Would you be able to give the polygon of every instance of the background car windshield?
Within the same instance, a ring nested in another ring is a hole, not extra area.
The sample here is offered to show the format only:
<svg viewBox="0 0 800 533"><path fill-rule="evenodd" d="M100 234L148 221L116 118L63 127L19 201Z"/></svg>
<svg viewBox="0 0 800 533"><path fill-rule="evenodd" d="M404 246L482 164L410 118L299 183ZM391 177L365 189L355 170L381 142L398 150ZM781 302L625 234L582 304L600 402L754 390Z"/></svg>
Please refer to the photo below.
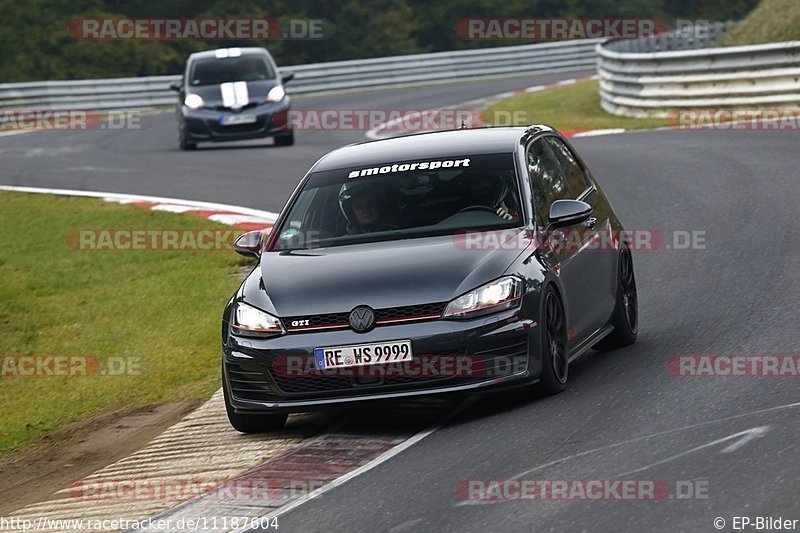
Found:
<svg viewBox="0 0 800 533"><path fill-rule="evenodd" d="M521 224L520 202L512 154L490 155L443 159L445 165L455 163L449 168L397 171L392 170L426 165L390 162L349 169L319 172L312 175L281 226L274 250L286 250L339 245L454 233L461 230L483 228L488 229L514 227ZM385 173L371 173L377 169L389 171Z"/></svg>
<svg viewBox="0 0 800 533"><path fill-rule="evenodd" d="M244 55L237 57L220 59L215 57L197 59L193 63L190 75L190 85L195 86L217 84L239 81L254 81L271 79L275 78L273 70L264 57L257 55Z"/></svg>

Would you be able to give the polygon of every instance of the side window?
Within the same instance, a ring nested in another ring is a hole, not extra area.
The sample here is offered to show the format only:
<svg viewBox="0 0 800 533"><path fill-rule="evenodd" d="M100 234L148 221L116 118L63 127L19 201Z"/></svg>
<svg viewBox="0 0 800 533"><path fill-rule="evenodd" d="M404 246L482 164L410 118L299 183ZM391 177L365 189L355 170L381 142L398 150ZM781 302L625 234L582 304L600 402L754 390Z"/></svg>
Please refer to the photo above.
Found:
<svg viewBox="0 0 800 533"><path fill-rule="evenodd" d="M590 185L587 180L584 172L568 147L561 140L554 137L547 137L546 141L555 155L562 169L573 198L577 199Z"/></svg>
<svg viewBox="0 0 800 533"><path fill-rule="evenodd" d="M527 165L533 189L532 194L534 201L534 209L538 216L540 223L545 223L548 219L551 204L557 200L571 198L571 192L558 164L542 139L533 142L528 148L527 157Z"/></svg>

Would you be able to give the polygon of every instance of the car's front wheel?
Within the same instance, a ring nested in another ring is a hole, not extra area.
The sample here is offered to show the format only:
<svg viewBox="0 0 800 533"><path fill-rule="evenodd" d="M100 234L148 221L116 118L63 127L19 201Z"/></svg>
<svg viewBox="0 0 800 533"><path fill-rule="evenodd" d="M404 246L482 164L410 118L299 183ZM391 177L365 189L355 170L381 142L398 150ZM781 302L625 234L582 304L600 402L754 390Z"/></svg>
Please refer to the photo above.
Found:
<svg viewBox="0 0 800 533"><path fill-rule="evenodd" d="M185 125L181 124L179 127L179 148L184 151L193 150L197 149L197 143L189 141L186 131Z"/></svg>
<svg viewBox="0 0 800 533"><path fill-rule="evenodd" d="M619 258L616 304L610 322L614 329L611 333L593 347L598 350L611 350L633 344L636 340L638 332L638 301L635 277L631 252L627 249L623 249Z"/></svg>
<svg viewBox="0 0 800 533"><path fill-rule="evenodd" d="M274 137L275 145L280 146L292 146L294 143L294 131L289 131L291 132L279 134Z"/></svg>
<svg viewBox="0 0 800 533"><path fill-rule="evenodd" d="M235 412L233 407L230 402L228 389L226 380L223 371L223 393L226 411L230 423L233 428L239 432L248 434L278 431L283 429L288 417L286 413L280 414L239 414Z"/></svg>
<svg viewBox="0 0 800 533"><path fill-rule="evenodd" d="M557 292L552 286L548 286L542 295L541 332L542 373L540 381L540 388L544 394L554 394L564 390L567 382L569 364L568 359L566 318L563 305Z"/></svg>

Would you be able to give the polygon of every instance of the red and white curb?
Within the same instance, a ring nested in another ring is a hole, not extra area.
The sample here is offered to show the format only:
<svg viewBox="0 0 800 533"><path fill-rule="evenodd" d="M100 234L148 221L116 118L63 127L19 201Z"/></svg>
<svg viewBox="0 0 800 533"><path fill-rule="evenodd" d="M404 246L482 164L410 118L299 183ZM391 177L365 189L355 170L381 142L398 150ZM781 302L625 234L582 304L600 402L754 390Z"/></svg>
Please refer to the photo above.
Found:
<svg viewBox="0 0 800 533"><path fill-rule="evenodd" d="M0 190L40 194L96 198L109 202L132 205L142 208L158 211L192 214L246 231L255 230L270 231L278 216L276 213L249 208L224 204L150 196L90 191L29 187L15 186L0 186Z"/></svg>
<svg viewBox="0 0 800 533"><path fill-rule="evenodd" d="M541 91L591 80L598 79L597 75L592 76L569 79L543 85L532 86L525 89L510 91L445 107L426 110L425 112L432 120L444 110L457 109L461 111L469 111L474 120L469 124L465 124L466 127L481 127L487 125L480 119L481 111L503 100L528 93ZM384 123L366 133L366 137L371 140L377 140L427 131L423 129L404 129L399 126L408 118L398 118ZM584 137L608 135L623 133L628 130L621 128L608 129L578 130L568 129L559 131L567 138L573 137L577 138ZM422 115L421 111L415 115Z"/></svg>

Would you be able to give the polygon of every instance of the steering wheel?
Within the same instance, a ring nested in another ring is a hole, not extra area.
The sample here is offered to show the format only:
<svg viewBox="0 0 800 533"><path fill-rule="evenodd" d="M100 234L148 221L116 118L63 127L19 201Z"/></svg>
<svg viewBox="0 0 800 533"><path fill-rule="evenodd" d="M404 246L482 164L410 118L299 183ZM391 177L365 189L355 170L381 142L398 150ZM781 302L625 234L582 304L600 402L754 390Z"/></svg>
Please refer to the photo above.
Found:
<svg viewBox="0 0 800 533"><path fill-rule="evenodd" d="M472 211L486 211L496 215L497 214L495 210L489 207L484 205L480 205L476 204L462 208L457 213L467 212Z"/></svg>

